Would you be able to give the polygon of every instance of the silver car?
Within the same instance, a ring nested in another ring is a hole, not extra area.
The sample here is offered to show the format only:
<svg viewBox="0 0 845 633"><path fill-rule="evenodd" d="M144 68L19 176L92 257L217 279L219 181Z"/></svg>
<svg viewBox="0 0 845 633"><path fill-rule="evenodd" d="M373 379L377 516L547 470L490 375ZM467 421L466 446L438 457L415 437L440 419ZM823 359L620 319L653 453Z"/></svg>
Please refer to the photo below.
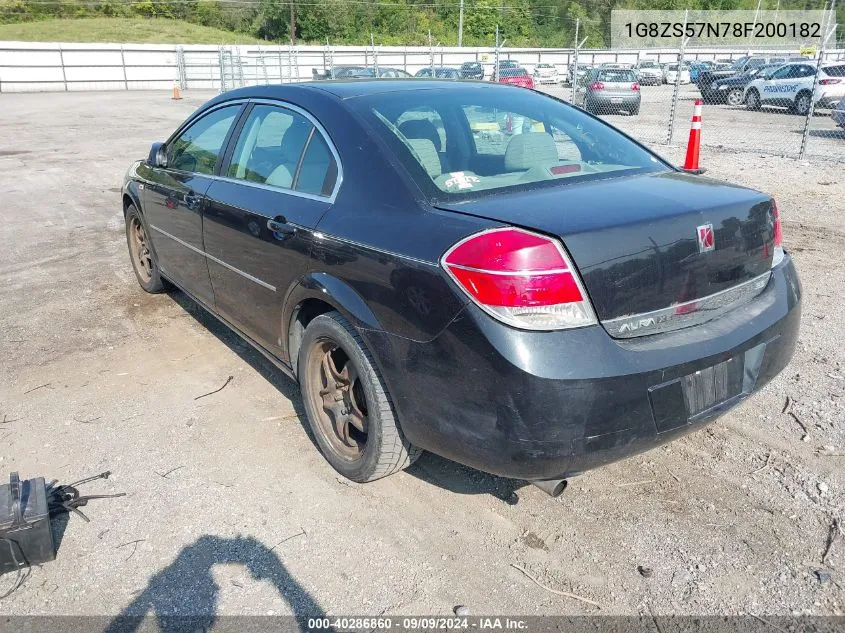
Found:
<svg viewBox="0 0 845 633"><path fill-rule="evenodd" d="M640 85L634 70L624 69L594 68L581 82L577 92L576 101L587 111L594 114L607 114L625 111L632 115L639 115L641 96Z"/></svg>

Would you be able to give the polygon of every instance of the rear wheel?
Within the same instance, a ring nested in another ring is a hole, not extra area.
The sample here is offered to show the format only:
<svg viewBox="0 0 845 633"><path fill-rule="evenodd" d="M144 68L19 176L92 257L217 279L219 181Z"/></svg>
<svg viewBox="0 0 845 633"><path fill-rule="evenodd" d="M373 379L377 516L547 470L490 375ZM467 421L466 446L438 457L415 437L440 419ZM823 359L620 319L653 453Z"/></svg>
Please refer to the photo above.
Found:
<svg viewBox="0 0 845 633"><path fill-rule="evenodd" d="M748 90L745 101L748 108L752 110L759 110L761 105L759 94L756 89Z"/></svg>
<svg viewBox="0 0 845 633"><path fill-rule="evenodd" d="M728 105L734 106L738 106L742 105L743 101L743 93L742 89L734 88L729 91L726 98Z"/></svg>
<svg viewBox="0 0 845 633"><path fill-rule="evenodd" d="M130 204L126 210L125 216L126 234L132 266L139 284L148 293L159 293L168 289L168 284L161 276L159 268L149 240L149 236L145 225L136 207Z"/></svg>
<svg viewBox="0 0 845 633"><path fill-rule="evenodd" d="M797 95L793 107L793 111L800 116L807 116L810 110L812 101L811 100L810 92L804 91Z"/></svg>
<svg viewBox="0 0 845 633"><path fill-rule="evenodd" d="M406 440L395 417L392 402L379 372L361 338L344 317L335 311L315 317L304 331L298 359L298 375L309 425L322 454L333 467L346 478L361 483L375 480L406 468L421 454L421 450L414 447Z"/></svg>

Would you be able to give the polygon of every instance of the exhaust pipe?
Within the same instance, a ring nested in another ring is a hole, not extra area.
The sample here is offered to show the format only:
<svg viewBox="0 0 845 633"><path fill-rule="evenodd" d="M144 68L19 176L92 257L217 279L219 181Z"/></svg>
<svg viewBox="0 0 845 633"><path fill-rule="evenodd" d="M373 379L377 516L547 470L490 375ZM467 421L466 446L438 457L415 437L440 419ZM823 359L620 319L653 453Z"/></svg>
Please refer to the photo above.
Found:
<svg viewBox="0 0 845 633"><path fill-rule="evenodd" d="M567 486L567 479L552 479L554 480L531 481L530 483L534 485L553 498L557 497L564 491Z"/></svg>

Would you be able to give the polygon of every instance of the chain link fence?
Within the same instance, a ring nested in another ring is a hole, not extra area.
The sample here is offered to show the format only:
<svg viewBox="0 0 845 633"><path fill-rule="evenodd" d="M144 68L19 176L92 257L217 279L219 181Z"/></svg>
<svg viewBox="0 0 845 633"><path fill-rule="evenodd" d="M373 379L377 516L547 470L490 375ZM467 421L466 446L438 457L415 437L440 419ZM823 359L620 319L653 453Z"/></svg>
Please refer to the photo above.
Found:
<svg viewBox="0 0 845 633"><path fill-rule="evenodd" d="M0 92L104 90L171 89L176 83L184 90L228 90L242 86L315 80L344 76L403 77L419 73L438 76L448 69L458 77L465 62L475 64L471 77L492 80L523 73L531 76L537 89L571 102L603 118L636 139L654 147L685 145L695 100L704 99L701 147L799 158L808 157L845 162L845 49L822 46L804 55L775 51L701 50L672 49L629 51L566 49L458 48L435 45L416 47L384 47L373 44L366 47L330 46L193 46L33 44L14 48L0 44Z"/></svg>

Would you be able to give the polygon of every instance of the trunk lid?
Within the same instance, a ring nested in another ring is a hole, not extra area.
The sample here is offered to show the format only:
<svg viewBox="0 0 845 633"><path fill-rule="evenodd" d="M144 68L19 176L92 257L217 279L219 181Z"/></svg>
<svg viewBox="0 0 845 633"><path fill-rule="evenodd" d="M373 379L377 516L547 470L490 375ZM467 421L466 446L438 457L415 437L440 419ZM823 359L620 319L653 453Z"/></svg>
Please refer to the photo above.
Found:
<svg viewBox="0 0 845 633"><path fill-rule="evenodd" d="M599 318L613 336L627 337L664 331L706 320L759 293L767 283L772 260L774 233L773 203L769 196L731 184L675 172L666 172L602 180L486 197L472 201L438 204L438 208L479 216L560 237L578 270ZM699 229L712 226L713 243L699 244Z"/></svg>

